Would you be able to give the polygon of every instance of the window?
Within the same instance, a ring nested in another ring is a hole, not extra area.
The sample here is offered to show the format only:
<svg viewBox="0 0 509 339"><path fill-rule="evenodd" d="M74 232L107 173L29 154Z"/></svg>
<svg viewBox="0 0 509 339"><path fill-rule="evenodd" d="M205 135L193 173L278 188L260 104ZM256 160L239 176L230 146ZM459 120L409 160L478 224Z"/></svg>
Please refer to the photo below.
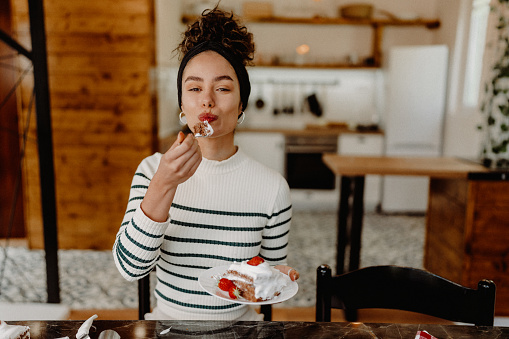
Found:
<svg viewBox="0 0 509 339"><path fill-rule="evenodd" d="M470 22L470 27L465 76L465 82L463 94L463 104L468 107L474 107L478 105L479 94L481 83L483 56L485 50L486 36L489 12L490 12L490 0L473 0Z"/></svg>

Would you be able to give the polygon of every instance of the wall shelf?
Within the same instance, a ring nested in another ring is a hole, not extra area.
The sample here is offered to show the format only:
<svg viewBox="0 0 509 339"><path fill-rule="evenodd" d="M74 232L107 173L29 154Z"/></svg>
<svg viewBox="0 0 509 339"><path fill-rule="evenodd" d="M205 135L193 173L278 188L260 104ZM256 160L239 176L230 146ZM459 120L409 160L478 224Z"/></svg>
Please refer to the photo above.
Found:
<svg viewBox="0 0 509 339"><path fill-rule="evenodd" d="M257 23L286 24L305 24L328 25L347 25L392 26L424 26L430 29L434 29L440 27L440 21L437 19L418 19L408 20L385 18L358 19L334 18L323 17L305 18L274 17L269 17L265 18L253 18L245 20L246 22ZM196 16L186 15L182 15L182 21L184 24L188 24L192 22L196 19Z"/></svg>
<svg viewBox="0 0 509 339"><path fill-rule="evenodd" d="M270 66L277 67L314 68L376 68L381 66L382 62L382 53L381 48L384 28L388 26L397 26L402 27L421 26L430 29L436 29L440 27L440 21L437 19L424 19L420 18L411 20L405 20L394 18L379 18L361 19L333 18L325 17L303 18L275 17L267 17L265 18L256 18L244 19L248 23L271 24L294 24L317 25L346 25L369 26L373 27L372 51L371 62L367 65L349 65L345 64L335 65L287 65L283 64L259 65L266 67ZM183 14L182 21L185 24L193 23L197 17Z"/></svg>

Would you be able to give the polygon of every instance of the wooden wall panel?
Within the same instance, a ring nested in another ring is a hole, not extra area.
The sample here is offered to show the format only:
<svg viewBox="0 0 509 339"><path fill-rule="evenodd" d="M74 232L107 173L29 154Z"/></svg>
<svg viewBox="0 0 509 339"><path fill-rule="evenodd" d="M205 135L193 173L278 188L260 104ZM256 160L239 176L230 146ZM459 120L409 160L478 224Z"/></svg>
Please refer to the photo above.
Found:
<svg viewBox="0 0 509 339"><path fill-rule="evenodd" d="M3 104L0 108L0 217L0 238L13 237L18 238L22 238L26 237L23 209L23 200L22 191L19 191L20 155L20 137L18 131L17 100L16 94L12 95L11 90L17 82L16 61L15 57L8 57L15 55L15 51L3 42L0 42L0 54L2 58L0 66L0 100ZM11 34L11 7L9 2L0 1L0 29L7 34Z"/></svg>
<svg viewBox="0 0 509 339"><path fill-rule="evenodd" d="M46 0L44 4L47 41L50 96L54 149L59 247L66 249L110 249L124 214L132 177L140 160L154 152L157 138L155 125L157 121L150 91L150 72L155 60L154 43L153 2L149 0L74 0ZM33 248L43 248L36 141L35 120L30 126L30 133L32 137L25 162L25 200L29 245ZM28 10L25 0L11 0L13 7L13 21L17 39L30 49ZM33 84L28 79L20 94L23 107L19 115L25 118Z"/></svg>

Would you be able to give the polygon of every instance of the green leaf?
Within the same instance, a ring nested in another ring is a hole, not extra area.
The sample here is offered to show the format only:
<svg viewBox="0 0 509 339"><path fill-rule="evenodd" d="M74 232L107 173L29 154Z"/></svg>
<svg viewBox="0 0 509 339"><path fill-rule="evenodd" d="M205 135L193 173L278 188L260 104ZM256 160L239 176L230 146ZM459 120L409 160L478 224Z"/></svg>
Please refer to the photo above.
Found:
<svg viewBox="0 0 509 339"><path fill-rule="evenodd" d="M509 106L507 105L504 106L500 105L498 106L501 114L505 116L509 116Z"/></svg>

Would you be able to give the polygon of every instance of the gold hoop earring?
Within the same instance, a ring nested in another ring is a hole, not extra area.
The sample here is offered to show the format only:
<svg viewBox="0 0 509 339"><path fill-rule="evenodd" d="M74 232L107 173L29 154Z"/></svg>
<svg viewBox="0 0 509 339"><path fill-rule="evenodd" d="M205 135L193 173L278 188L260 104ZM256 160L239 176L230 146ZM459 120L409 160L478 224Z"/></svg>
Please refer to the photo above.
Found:
<svg viewBox="0 0 509 339"><path fill-rule="evenodd" d="M187 120L185 116L185 113L184 112L180 112L179 116L179 120L181 124L181 125L185 125L187 124Z"/></svg>
<svg viewBox="0 0 509 339"><path fill-rule="evenodd" d="M238 120L237 125L241 125L244 122L245 118L245 112L242 111L238 118Z"/></svg>

